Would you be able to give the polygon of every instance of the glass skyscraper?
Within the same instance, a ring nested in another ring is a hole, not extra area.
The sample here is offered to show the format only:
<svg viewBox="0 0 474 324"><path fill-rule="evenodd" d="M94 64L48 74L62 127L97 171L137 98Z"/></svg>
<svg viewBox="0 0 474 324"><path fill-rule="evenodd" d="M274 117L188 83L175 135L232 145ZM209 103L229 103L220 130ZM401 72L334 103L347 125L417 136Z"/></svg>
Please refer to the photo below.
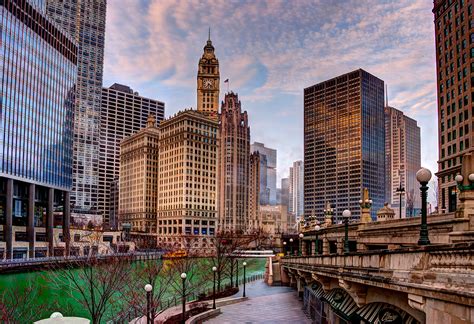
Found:
<svg viewBox="0 0 474 324"><path fill-rule="evenodd" d="M72 163L74 100L76 81L77 45L51 21L45 17L44 1L21 1L5 0L0 2L0 28L1 32L0 54L0 203L0 257L15 258L52 255L53 227L63 227L65 239L68 237L69 217L69 193L72 183ZM64 219L53 222L53 208L61 208ZM13 247L13 242L28 242L19 248Z"/></svg>
<svg viewBox="0 0 474 324"><path fill-rule="evenodd" d="M343 209L351 209L353 219L360 219L359 202L363 188L368 188L373 204L371 214L374 219L377 211L383 206L385 195L385 177L384 82L363 70L360 69L304 89L304 213L306 217L313 214L323 221L323 211L327 201L335 206L336 221L340 220Z"/></svg>
<svg viewBox="0 0 474 324"><path fill-rule="evenodd" d="M276 182L277 150L266 147L263 143L255 142L250 147L251 153L259 151L260 155L260 205L273 205L277 204L276 191Z"/></svg>
<svg viewBox="0 0 474 324"><path fill-rule="evenodd" d="M75 109L73 158L73 185L71 195L71 201L73 208L73 217L80 216L87 218L87 215L96 215L98 210L99 160L100 117L103 71L103 65L106 13L106 0L46 0L46 8L48 16L54 20L58 25L76 41L78 46L77 67L76 109Z"/></svg>

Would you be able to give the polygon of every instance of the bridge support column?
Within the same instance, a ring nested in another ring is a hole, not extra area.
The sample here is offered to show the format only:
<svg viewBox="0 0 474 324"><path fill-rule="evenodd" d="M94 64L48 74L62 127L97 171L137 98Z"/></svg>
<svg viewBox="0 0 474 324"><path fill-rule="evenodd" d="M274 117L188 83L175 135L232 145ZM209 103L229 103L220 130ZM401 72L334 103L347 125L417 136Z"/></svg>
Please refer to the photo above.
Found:
<svg viewBox="0 0 474 324"><path fill-rule="evenodd" d="M459 303L453 303L431 298L426 298L421 296L409 294L409 305L414 308L423 311L426 315L426 323L456 323L463 324L474 323L474 307L466 305L463 305L461 299Z"/></svg>
<svg viewBox="0 0 474 324"><path fill-rule="evenodd" d="M305 282L303 278L302 277L298 277L297 280L297 286L296 286L298 294L299 297L303 297L304 293L304 286Z"/></svg>

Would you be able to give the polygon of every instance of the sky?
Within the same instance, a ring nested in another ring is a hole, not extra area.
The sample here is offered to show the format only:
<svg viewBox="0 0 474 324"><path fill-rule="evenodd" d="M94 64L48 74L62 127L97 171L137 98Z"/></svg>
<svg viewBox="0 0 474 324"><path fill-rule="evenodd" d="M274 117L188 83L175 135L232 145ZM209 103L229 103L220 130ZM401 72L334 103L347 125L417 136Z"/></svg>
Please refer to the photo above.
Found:
<svg viewBox="0 0 474 324"><path fill-rule="evenodd" d="M221 100L227 87L222 80L230 79L230 90L238 93L243 109L248 111L251 130L251 142L257 141L277 150L277 178L287 177L292 162L303 159L303 88L348 72L361 68L385 81L388 86L389 105L401 110L408 116L417 120L421 129L422 165L436 173L438 156L435 51L432 0L345 0L244 1L216 0L212 1L124 0L108 0L104 76L104 86L108 87L116 82L128 85L144 96L166 102L165 115L169 116L185 108L196 107L196 80L198 64L211 27L211 38L220 64Z"/></svg>

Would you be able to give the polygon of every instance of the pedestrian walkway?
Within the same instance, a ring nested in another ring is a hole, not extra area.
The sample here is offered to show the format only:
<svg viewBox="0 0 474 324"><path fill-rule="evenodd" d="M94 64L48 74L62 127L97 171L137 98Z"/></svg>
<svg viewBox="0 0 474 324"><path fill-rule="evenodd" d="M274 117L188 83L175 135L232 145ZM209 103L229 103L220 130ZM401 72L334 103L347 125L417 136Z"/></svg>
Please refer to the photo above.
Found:
<svg viewBox="0 0 474 324"><path fill-rule="evenodd" d="M222 314L204 322L209 324L243 323L247 324L262 323L273 323L310 324L311 322L304 314L302 308L302 302L298 298L295 290L288 287L277 286L273 287L266 285L262 280L246 285L246 295L250 298L246 301L222 307L221 310ZM243 288L241 286L240 291L237 296L241 296Z"/></svg>

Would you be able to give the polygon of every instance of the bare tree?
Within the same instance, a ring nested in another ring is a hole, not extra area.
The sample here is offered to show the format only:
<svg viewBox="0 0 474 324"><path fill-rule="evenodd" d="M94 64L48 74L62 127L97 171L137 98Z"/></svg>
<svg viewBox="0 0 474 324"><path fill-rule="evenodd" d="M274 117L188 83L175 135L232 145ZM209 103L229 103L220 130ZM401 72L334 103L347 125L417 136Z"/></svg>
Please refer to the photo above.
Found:
<svg viewBox="0 0 474 324"><path fill-rule="evenodd" d="M111 315L120 311L123 306L123 297L128 283L131 277L131 263L129 258L120 258L112 256L102 259L95 255L91 255L86 262L80 261L72 261L66 264L56 264L48 274L48 278L58 291L67 291L71 299L82 305L89 314L93 324L97 324L101 322L106 315Z"/></svg>
<svg viewBox="0 0 474 324"><path fill-rule="evenodd" d="M53 305L38 304L39 297L41 294L41 288L38 286L33 286L30 282L26 288L16 287L9 289L5 289L0 295L0 323L30 323L38 319L38 314L53 310Z"/></svg>

